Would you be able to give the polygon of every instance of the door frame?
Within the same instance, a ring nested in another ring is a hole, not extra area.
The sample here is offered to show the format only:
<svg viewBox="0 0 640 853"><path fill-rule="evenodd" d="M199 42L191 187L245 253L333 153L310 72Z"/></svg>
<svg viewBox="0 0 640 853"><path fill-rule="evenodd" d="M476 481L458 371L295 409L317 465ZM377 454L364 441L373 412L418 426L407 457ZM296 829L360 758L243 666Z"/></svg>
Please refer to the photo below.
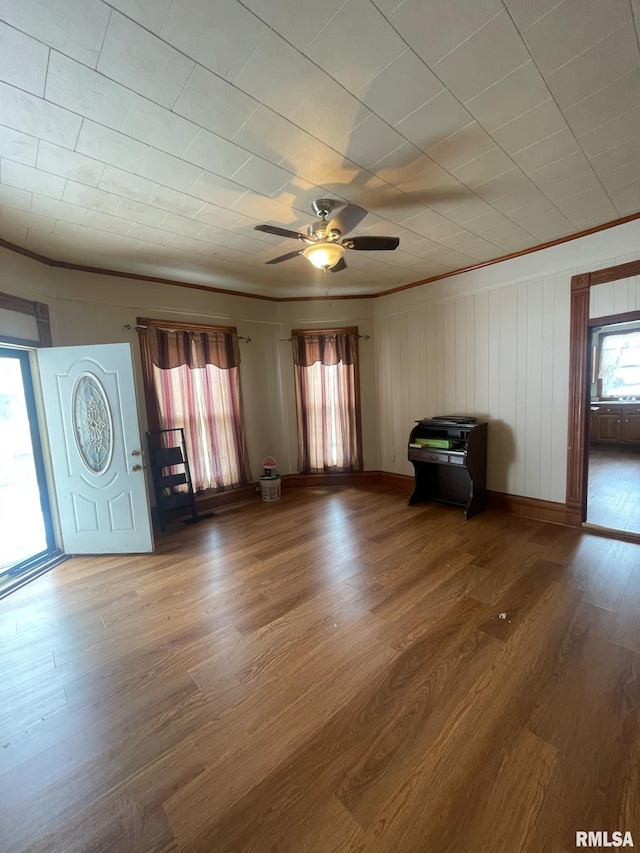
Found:
<svg viewBox="0 0 640 853"><path fill-rule="evenodd" d="M590 366L591 354L588 345L591 325L603 325L622 314L597 318L598 323L591 323L589 317L590 289L594 286L640 275L640 260L574 275L571 279L569 389L567 461L566 505L578 526L586 520L587 497L588 423L590 392Z"/></svg>

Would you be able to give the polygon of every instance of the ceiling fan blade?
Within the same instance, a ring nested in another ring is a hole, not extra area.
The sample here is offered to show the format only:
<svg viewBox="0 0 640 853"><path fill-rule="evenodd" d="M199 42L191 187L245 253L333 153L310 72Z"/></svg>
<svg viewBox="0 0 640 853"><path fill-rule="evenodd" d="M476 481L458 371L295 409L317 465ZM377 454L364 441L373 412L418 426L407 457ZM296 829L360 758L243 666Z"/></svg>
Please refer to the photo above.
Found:
<svg viewBox="0 0 640 853"><path fill-rule="evenodd" d="M388 251L395 250L399 244L399 238L395 237L371 236L355 236L357 237L347 238L341 242L347 249L363 250L367 251L371 250L382 251Z"/></svg>
<svg viewBox="0 0 640 853"><path fill-rule="evenodd" d="M348 204L329 222L328 227L329 232L334 229L339 231L342 234L346 234L358 225L367 215L367 211L360 206Z"/></svg>
<svg viewBox="0 0 640 853"><path fill-rule="evenodd" d="M347 268L347 264L343 257L332 267L330 269L331 272L334 273L341 271Z"/></svg>
<svg viewBox="0 0 640 853"><path fill-rule="evenodd" d="M277 257L265 262L268 264L275 264L283 262L293 258L303 253L304 250L300 250L291 252Z"/></svg>
<svg viewBox="0 0 640 853"><path fill-rule="evenodd" d="M309 238L302 233L266 224L260 224L253 227L256 230L279 236L287 237L308 242Z"/></svg>

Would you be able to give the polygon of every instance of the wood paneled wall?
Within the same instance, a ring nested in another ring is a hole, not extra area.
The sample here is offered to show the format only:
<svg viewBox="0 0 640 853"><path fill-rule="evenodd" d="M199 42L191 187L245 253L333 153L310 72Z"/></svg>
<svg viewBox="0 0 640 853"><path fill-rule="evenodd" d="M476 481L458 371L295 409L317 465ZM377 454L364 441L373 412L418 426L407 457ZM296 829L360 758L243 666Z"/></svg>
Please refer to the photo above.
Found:
<svg viewBox="0 0 640 853"><path fill-rule="evenodd" d="M519 282L459 296L430 298L426 292L422 304L408 304L406 308L387 315L381 310L378 320L382 469L409 474L412 468L406 460L406 444L410 426L418 418L440 414L471 414L490 421L489 438L488 486L491 490L562 502L565 494L569 304L569 275L560 275Z"/></svg>

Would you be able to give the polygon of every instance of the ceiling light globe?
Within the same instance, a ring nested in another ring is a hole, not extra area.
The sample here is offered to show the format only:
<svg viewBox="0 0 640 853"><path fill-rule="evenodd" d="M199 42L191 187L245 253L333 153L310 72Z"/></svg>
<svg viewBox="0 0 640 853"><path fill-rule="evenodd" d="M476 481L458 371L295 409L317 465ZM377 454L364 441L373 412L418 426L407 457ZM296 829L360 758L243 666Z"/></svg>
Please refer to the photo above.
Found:
<svg viewBox="0 0 640 853"><path fill-rule="evenodd" d="M345 252L345 248L340 244L335 242L321 241L308 246L303 253L305 257L315 266L320 269L328 269L334 266L341 260Z"/></svg>

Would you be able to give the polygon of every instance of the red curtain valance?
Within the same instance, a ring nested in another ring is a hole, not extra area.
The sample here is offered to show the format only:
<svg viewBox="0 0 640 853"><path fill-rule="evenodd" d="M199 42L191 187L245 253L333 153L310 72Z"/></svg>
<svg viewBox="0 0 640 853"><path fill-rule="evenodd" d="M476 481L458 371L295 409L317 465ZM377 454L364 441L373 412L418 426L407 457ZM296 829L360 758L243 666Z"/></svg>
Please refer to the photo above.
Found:
<svg viewBox="0 0 640 853"><path fill-rule="evenodd" d="M208 331L172 330L149 325L147 332L151 363L162 369L170 369L183 365L193 368L202 368L210 364L222 369L228 369L239 366L241 360L237 334L232 331L212 330Z"/></svg>
<svg viewBox="0 0 640 853"><path fill-rule="evenodd" d="M357 351L358 337L357 328L331 331L292 331L293 363L299 366L307 367L317 362L321 362L325 366L334 365L340 363L347 365L357 364Z"/></svg>

